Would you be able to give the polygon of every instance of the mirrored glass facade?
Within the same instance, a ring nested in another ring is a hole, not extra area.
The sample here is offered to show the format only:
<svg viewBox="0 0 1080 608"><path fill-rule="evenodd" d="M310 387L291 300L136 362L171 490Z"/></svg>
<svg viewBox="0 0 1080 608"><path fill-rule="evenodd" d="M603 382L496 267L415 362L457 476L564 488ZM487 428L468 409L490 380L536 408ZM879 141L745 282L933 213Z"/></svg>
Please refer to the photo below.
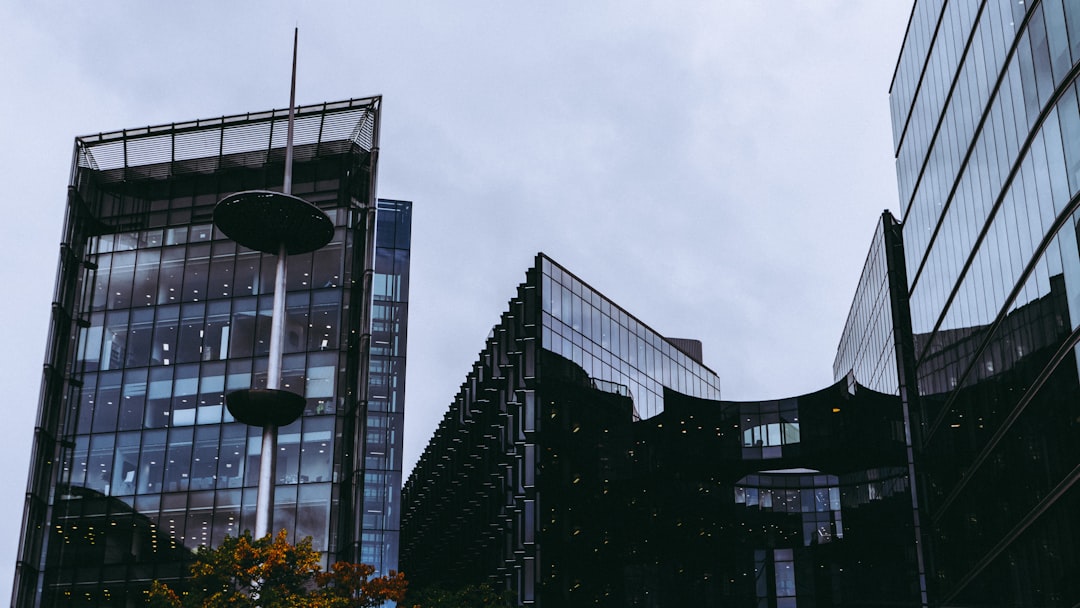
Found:
<svg viewBox="0 0 1080 608"><path fill-rule="evenodd" d="M487 581L513 592L521 604L563 606L552 596L554 553L540 547L558 513L557 496L563 483L575 482L556 473L561 458L546 439L545 430L563 424L552 417L552 409L574 403L603 417L613 408L626 423L663 412L665 389L674 388L702 398L719 398L719 380L712 371L541 253L494 329L407 482L403 494L401 563L413 586ZM588 449L607 454L604 442L593 442ZM613 450L627 447L609 443Z"/></svg>
<svg viewBox="0 0 1080 608"><path fill-rule="evenodd" d="M354 527L363 531L357 553L360 562L374 566L381 575L397 568L402 477L402 449L403 441L412 207L412 202L379 199L377 203L375 264L372 292L370 362L368 384L369 390L363 435L363 479L356 482L364 491L363 502L356 514L361 522Z"/></svg>
<svg viewBox="0 0 1080 608"><path fill-rule="evenodd" d="M913 423L927 551L928 587L931 605L968 606L1002 605L1072 606L1080 602L1080 558L1074 549L1080 545L1079 433L1076 406L1079 389L1076 348L1080 338L1080 252L1077 247L1080 200L1080 112L1076 77L1080 63L1080 4L1066 0L957 2L919 0L915 6L891 91L901 209L918 393Z"/></svg>
<svg viewBox="0 0 1080 608"><path fill-rule="evenodd" d="M907 286L903 273L903 251L900 225L887 210L877 225L833 363L833 373L835 382L851 374L857 382L876 391L891 394L900 394L902 367L898 363L897 338L907 333L896 329L896 325L906 326L908 314L903 297Z"/></svg>
<svg viewBox="0 0 1080 608"><path fill-rule="evenodd" d="M663 410L663 391L665 387L687 394L709 398L719 398L719 381L714 373L677 345L679 341L666 339L561 267L546 257L541 262L542 279L541 292L543 347L577 364L593 379L625 386L634 400L637 415L647 419Z"/></svg>
<svg viewBox="0 0 1080 608"><path fill-rule="evenodd" d="M26 529L20 547L13 601L14 606L140 605L151 580L180 576L194 549L253 528L261 430L234 421L224 406L224 394L235 389L265 386L275 258L236 245L211 225L216 201L236 191L282 187L286 109L77 138L25 513ZM372 203L380 97L303 107L298 109L293 192L325 210L335 225L334 239L321 250L289 257L282 386L307 399L303 417L280 430L274 529L287 528L293 541L309 536L327 559L373 556L378 564L396 568L396 488L400 482L400 426L407 299L409 203ZM382 518L360 519L361 506L381 513ZM368 408L368 375L377 395Z"/></svg>

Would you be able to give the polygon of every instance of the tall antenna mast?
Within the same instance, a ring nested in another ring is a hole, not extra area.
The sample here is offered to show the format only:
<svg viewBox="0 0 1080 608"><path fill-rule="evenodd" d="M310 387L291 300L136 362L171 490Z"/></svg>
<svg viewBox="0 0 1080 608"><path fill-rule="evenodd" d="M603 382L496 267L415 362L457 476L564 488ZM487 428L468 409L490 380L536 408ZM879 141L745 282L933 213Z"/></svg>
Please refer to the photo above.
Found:
<svg viewBox="0 0 1080 608"><path fill-rule="evenodd" d="M284 174L282 192L263 190L238 192L222 199L214 209L214 224L229 238L250 249L276 255L276 266L266 387L236 390L226 395L226 406L237 421L263 428L254 536L259 539L270 534L273 512L278 427L292 423L303 413L306 403L303 396L280 388L285 314L285 298L288 255L314 251L326 245L332 239L334 226L327 214L312 204L291 194L294 139L296 75L298 32L295 28Z"/></svg>
<svg viewBox="0 0 1080 608"><path fill-rule="evenodd" d="M297 61L298 35L298 26L294 30L294 39L292 61L289 107L287 129L286 150L283 189L284 194L291 195L292 191L292 173L294 138L295 114L295 104Z"/></svg>

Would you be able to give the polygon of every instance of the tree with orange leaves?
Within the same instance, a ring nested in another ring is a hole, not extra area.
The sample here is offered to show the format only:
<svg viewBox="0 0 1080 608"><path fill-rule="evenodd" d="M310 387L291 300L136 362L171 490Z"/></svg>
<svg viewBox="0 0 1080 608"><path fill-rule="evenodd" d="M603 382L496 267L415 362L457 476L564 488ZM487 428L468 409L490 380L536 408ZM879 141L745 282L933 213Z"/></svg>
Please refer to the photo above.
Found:
<svg viewBox="0 0 1080 608"><path fill-rule="evenodd" d="M316 574L316 583L318 588L313 595L321 602L314 605L330 608L367 608L376 606L387 600L401 601L407 589L407 583L403 573L391 571L390 575L373 578L368 578L375 572L371 565L345 562L336 562L331 567L329 572Z"/></svg>
<svg viewBox="0 0 1080 608"><path fill-rule="evenodd" d="M329 572L321 573L319 553L313 549L310 537L294 545L288 542L286 530L282 530L273 538L252 539L250 534L227 538L217 549L200 548L189 571L186 591L179 593L162 583L155 581L149 593L149 605L154 608L295 608L371 608L389 600L401 601L408 585L403 574L392 571L388 576L370 578L375 569L369 565L338 562L332 565Z"/></svg>

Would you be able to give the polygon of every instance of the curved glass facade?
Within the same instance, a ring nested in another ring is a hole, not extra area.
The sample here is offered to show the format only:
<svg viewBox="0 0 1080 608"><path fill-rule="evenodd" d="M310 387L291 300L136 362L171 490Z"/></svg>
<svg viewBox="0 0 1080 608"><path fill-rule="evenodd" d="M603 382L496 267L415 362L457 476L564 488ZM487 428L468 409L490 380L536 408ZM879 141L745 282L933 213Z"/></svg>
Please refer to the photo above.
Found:
<svg viewBox="0 0 1080 608"><path fill-rule="evenodd" d="M403 563L415 585L489 581L515 590L522 606L615 606L728 605L772 608L802 606L921 606L901 399L842 381L817 393L777 401L731 402L700 399L665 390L665 410L650 419L637 420L627 394L595 383L573 362L546 350L539 352L537 394L517 408L508 403L504 419L492 393L490 402L472 402L466 422L460 409L452 407L406 487ZM503 437L515 437L523 428L525 445L511 446ZM538 419L522 422L517 416L536 407ZM522 454L527 469L514 462L514 452ZM521 500L506 502L505 496L521 492Z"/></svg>
<svg viewBox="0 0 1080 608"><path fill-rule="evenodd" d="M223 404L229 390L265 386L275 258L236 245L211 225L216 201L237 190L281 188L285 110L84 137L76 140L76 150L26 511L27 526L19 553L14 606L137 605L151 580L180 577L193 550L253 528L261 431L234 421ZM409 203L370 204L379 98L299 108L293 192L327 211L336 229L329 245L312 253L289 256L282 386L306 398L304 416L280 430L273 529L287 528L293 541L308 536L325 558L375 557L375 565L395 567L396 491L400 476L400 444L390 446L380 430L400 431L404 346L404 308L407 304L408 220L375 227L375 218L408 211ZM351 517L375 502L393 523ZM362 530L380 534L374 551L361 551ZM366 365L382 389L367 404ZM381 290L370 294L364 276L373 270ZM375 332L368 331L372 296L377 300ZM368 447L387 458L373 462L362 457Z"/></svg>
<svg viewBox="0 0 1080 608"><path fill-rule="evenodd" d="M1074 409L1080 386L1075 348L1080 338L1080 252L1077 247L1080 195L1080 109L1077 79L1080 63L1080 4L1059 0L1028 1L920 2L916 5L893 85L892 99L910 305L916 357L919 423L914 427L922 486L931 603L954 606L1009 605L1071 606L1080 601L1080 590L1072 582L1080 573L1080 529L1077 525L1080 433Z"/></svg>

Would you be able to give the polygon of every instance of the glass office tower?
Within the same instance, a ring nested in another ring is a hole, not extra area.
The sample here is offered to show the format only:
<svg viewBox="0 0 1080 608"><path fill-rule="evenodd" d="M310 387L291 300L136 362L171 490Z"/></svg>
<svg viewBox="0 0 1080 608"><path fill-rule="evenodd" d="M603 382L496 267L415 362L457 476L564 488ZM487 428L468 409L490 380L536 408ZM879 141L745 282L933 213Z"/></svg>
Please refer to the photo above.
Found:
<svg viewBox="0 0 1080 608"><path fill-rule="evenodd" d="M377 203L375 264L372 288L370 357L367 404L361 454L363 479L358 477L352 484L364 490L363 503L355 515L360 522L353 527L363 532L353 558L373 566L380 575L397 568L398 557L404 422L405 380L412 208L412 202L380 199Z"/></svg>
<svg viewBox="0 0 1080 608"><path fill-rule="evenodd" d="M1080 602L1080 403L1076 348L1080 338L1080 253L1076 244L1080 205L1080 108L1076 78L1080 70L1080 3L1065 0L999 0L969 1L920 0L915 4L890 94L914 347L914 369L919 396L917 424L913 425L922 500L930 604L946 606L1072 606Z"/></svg>
<svg viewBox="0 0 1080 608"><path fill-rule="evenodd" d="M556 491L572 481L556 471L559 456L543 438L545 432L564 423L552 410L575 402L598 413L614 412L627 423L657 415L664 410L665 388L707 399L719 399L719 378L694 357L701 351L700 342L684 351L541 253L498 322L403 489L402 567L416 587L489 582L513 592L520 604L561 606L555 561L541 547L556 511ZM589 454L614 455L627 447L610 438L588 443ZM555 490L542 490L545 483Z"/></svg>
<svg viewBox="0 0 1080 608"><path fill-rule="evenodd" d="M287 110L278 110L77 137L55 293L13 597L13 606L140 605L151 580L180 577L194 549L253 528L261 431L234 421L223 405L226 391L265 385L275 258L239 246L214 228L211 215L218 200L236 191L282 187ZM368 558L383 568L395 567L408 274L410 203L374 200L381 97L305 106L297 110L293 192L325 210L335 224L334 238L324 249L289 257L282 386L306 398L304 416L280 430L274 529L286 528L294 540L310 535L327 560Z"/></svg>

